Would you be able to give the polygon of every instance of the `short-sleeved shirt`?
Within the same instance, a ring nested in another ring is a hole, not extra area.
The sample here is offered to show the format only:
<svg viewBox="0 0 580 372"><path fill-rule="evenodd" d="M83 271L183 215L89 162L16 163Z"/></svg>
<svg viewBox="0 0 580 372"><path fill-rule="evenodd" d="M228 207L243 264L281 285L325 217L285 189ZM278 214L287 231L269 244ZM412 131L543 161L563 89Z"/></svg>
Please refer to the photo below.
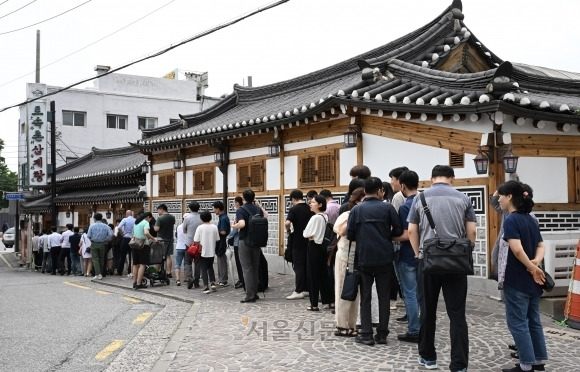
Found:
<svg viewBox="0 0 580 372"><path fill-rule="evenodd" d="M415 254L413 250L412 246L409 241L400 242L399 260L409 265L417 266L418 262L415 258ZM407 218L414 199L415 195L407 197L405 201L399 208L398 214L403 228L403 230L408 230L408 225Z"/></svg>
<svg viewBox="0 0 580 372"><path fill-rule="evenodd" d="M144 219L138 224L134 224L133 234L136 238L147 239L147 244L150 244L149 240L145 234L145 230L149 230L150 229L150 225L148 221Z"/></svg>
<svg viewBox="0 0 580 372"><path fill-rule="evenodd" d="M183 221L183 227L185 234L185 243L188 247L192 242L193 244L195 234L197 227L201 225L202 223L200 216L198 212L194 212Z"/></svg>
<svg viewBox="0 0 580 372"><path fill-rule="evenodd" d="M80 243L81 236L79 233L75 233L69 237L70 246L71 252L78 252Z"/></svg>
<svg viewBox="0 0 580 372"><path fill-rule="evenodd" d="M465 222L476 222L476 218L472 203L468 196L456 190L448 183L439 182L434 184L428 189L424 191L424 195L435 224L438 236L442 238L466 238L466 233ZM419 225L420 239L420 247L422 247L424 241L435 237L435 234L431 228L424 212L420 196L418 195L414 199L407 218L407 222Z"/></svg>
<svg viewBox="0 0 580 372"><path fill-rule="evenodd" d="M159 227L159 231L157 231L157 237L163 240L172 242L173 240L174 232L175 218L172 214L167 213L162 215L159 215L154 225Z"/></svg>
<svg viewBox="0 0 580 372"><path fill-rule="evenodd" d="M539 243L543 241L537 222L530 214L514 212L508 215L503 223L504 231L503 239L507 241L510 239L519 239L526 254L530 260L534 258ZM526 267L517 259L510 249L508 253L507 263L505 273L505 284L531 296L540 296L543 290L535 282L532 275L528 272Z"/></svg>
<svg viewBox="0 0 580 372"><path fill-rule="evenodd" d="M239 239L244 239L246 230L249 224L250 213L249 215L248 210L251 212L251 215L258 215L263 216L263 212L259 207L252 203L245 203L244 205L236 210L236 221L245 220L245 227L239 230Z"/></svg>
<svg viewBox="0 0 580 372"><path fill-rule="evenodd" d="M291 222L294 230L293 243L292 249L306 249L308 243L308 239L303 237L303 232L307 225L310 219L314 214L306 203L299 203L290 208L286 220Z"/></svg>
<svg viewBox="0 0 580 372"><path fill-rule="evenodd" d="M195 233L194 241L199 242L202 246L202 257L214 257L215 253L216 244L220 239L218 231L217 226L212 224L203 224L198 226Z"/></svg>
<svg viewBox="0 0 580 372"><path fill-rule="evenodd" d="M65 230L61 235L62 238L60 239L62 240L61 247L64 248L68 248L72 247L70 245L69 238L75 233L71 230Z"/></svg>
<svg viewBox="0 0 580 372"><path fill-rule="evenodd" d="M123 237L126 238L131 238L133 231L134 226L136 219L132 216L130 216L123 219L118 226L124 233Z"/></svg>

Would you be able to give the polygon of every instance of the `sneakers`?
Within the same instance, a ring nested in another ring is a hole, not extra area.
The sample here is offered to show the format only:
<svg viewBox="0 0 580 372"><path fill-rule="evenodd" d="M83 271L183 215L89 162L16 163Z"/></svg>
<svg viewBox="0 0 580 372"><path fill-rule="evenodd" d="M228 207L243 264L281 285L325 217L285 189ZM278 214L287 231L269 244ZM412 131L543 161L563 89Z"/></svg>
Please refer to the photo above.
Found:
<svg viewBox="0 0 580 372"><path fill-rule="evenodd" d="M93 280L102 280L102 278L103 278L101 274L95 276L94 275Z"/></svg>
<svg viewBox="0 0 580 372"><path fill-rule="evenodd" d="M237 289L242 288L244 285L245 284L239 281L235 283L234 288Z"/></svg>
<svg viewBox="0 0 580 372"><path fill-rule="evenodd" d="M387 338L386 334L380 334L378 333L374 335L374 339L377 344L387 344Z"/></svg>
<svg viewBox="0 0 580 372"><path fill-rule="evenodd" d="M130 273L126 276L129 278L133 278L133 274L131 273Z"/></svg>
<svg viewBox="0 0 580 372"><path fill-rule="evenodd" d="M396 336L399 341L407 342L418 343L419 341L419 335L412 335L407 332L407 333Z"/></svg>
<svg viewBox="0 0 580 372"><path fill-rule="evenodd" d="M418 358L418 363L423 366L425 366L426 369L438 369L437 362L435 361L428 361L424 359L421 357Z"/></svg>
<svg viewBox="0 0 580 372"><path fill-rule="evenodd" d="M391 300L390 303L390 310L395 310L397 309L396 302L396 301Z"/></svg>
<svg viewBox="0 0 580 372"><path fill-rule="evenodd" d="M181 281L179 280L176 281L176 286L181 286Z"/></svg>
<svg viewBox="0 0 580 372"><path fill-rule="evenodd" d="M396 321L399 322L405 323L408 322L408 318L406 313L403 317L396 318Z"/></svg>
<svg viewBox="0 0 580 372"><path fill-rule="evenodd" d="M373 346L375 344L375 340L369 335L365 335L365 336L358 334L355 338L355 342L364 344L369 346ZM386 344L386 339L385 342Z"/></svg>
<svg viewBox="0 0 580 372"><path fill-rule="evenodd" d="M216 287L215 283L212 282L211 285L211 289L214 293L216 291Z"/></svg>
<svg viewBox="0 0 580 372"><path fill-rule="evenodd" d="M304 299L304 295L302 293L294 292L293 293L285 298L288 300L293 300Z"/></svg>
<svg viewBox="0 0 580 372"><path fill-rule="evenodd" d="M212 292L212 290L210 290L207 286L203 291L204 294L208 294Z"/></svg>
<svg viewBox="0 0 580 372"><path fill-rule="evenodd" d="M309 297L309 292L305 291L300 293L302 294L301 295L304 297Z"/></svg>
<svg viewBox="0 0 580 372"><path fill-rule="evenodd" d="M220 282L217 284L221 287L226 287L228 286L228 282Z"/></svg>

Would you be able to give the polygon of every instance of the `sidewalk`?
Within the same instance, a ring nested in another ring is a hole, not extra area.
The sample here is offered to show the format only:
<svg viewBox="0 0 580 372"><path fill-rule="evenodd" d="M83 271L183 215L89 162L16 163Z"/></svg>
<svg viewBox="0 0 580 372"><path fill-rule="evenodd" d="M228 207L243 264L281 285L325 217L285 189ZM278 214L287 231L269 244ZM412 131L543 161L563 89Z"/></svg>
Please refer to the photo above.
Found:
<svg viewBox="0 0 580 372"><path fill-rule="evenodd" d="M393 320L404 314L404 307L391 312L389 327L390 331L387 345L366 346L355 343L354 338L334 337L334 317L328 309L315 313L306 311L308 299L289 301L284 298L292 292L294 276L288 275L271 275L268 291L256 303L242 304L238 302L244 297L241 289L235 290L232 285L210 294L203 294L201 289L187 290L187 284L177 287L173 279L170 286L159 284L141 291L194 303L179 332L175 334L153 371L248 371L252 370L285 371L293 370L308 371L364 370L399 371L415 371L426 370L417 364L417 345L397 341L396 335L406 332L406 325ZM468 295L467 306L467 318L470 340L470 360L469 371L499 371L503 368L511 368L517 360L511 358L507 345L513 343L505 322L504 307L503 303L485 297ZM550 360L546 364L546 371L576 371L580 369L580 331L556 325L552 319L542 316ZM442 297L439 302L437 340L439 370L447 370L450 359L449 324ZM99 283L128 288L132 288L132 279L116 276L108 276Z"/></svg>

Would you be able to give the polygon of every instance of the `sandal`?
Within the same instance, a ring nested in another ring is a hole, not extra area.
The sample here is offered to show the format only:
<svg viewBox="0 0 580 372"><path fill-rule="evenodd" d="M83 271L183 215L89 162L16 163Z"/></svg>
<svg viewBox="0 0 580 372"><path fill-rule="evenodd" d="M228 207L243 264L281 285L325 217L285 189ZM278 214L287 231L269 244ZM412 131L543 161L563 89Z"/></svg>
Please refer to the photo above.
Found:
<svg viewBox="0 0 580 372"><path fill-rule="evenodd" d="M334 332L334 335L340 337L353 337L352 330L350 330L346 328L337 327L337 331Z"/></svg>
<svg viewBox="0 0 580 372"><path fill-rule="evenodd" d="M314 307L310 306L305 309L308 311L313 311L317 312L321 310L317 307Z"/></svg>
<svg viewBox="0 0 580 372"><path fill-rule="evenodd" d="M356 337L358 334L357 330L351 328L348 333L349 335L349 337Z"/></svg>

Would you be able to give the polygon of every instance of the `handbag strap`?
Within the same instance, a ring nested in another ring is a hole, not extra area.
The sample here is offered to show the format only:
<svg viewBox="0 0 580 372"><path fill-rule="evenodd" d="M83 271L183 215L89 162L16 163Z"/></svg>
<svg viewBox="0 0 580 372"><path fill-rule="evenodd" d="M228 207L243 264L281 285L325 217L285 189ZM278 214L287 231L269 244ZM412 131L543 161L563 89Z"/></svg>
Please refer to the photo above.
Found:
<svg viewBox="0 0 580 372"><path fill-rule="evenodd" d="M421 202L422 203L424 212L429 222L429 224L436 236L438 235L436 231L435 224L432 217L430 210L426 202L426 200L423 192L419 193L419 194Z"/></svg>

